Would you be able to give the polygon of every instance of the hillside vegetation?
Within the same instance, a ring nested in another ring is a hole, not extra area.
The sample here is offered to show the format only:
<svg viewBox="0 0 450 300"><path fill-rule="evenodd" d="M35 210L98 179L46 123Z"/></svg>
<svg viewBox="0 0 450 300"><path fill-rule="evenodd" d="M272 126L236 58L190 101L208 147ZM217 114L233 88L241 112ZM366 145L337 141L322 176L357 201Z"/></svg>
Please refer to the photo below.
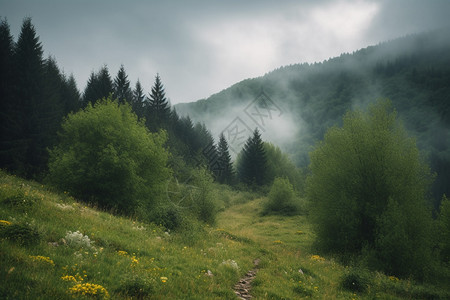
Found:
<svg viewBox="0 0 450 300"><path fill-rule="evenodd" d="M234 192L222 186L216 186L214 190L229 198L229 206L220 213L215 226L195 225L176 233L164 231L162 227L112 215L81 203L64 193L53 193L45 186L0 172L0 179L0 260L0 298L5 299L67 299L80 298L108 299L235 299L233 287L246 272L253 268L253 260L260 259L259 268L250 293L257 299L293 299L305 297L324 299L423 298L444 299L450 297L450 291L444 289L446 283L435 282L434 286L422 285L411 280L403 280L377 272L370 272L351 267L345 267L331 257L318 256L312 249L314 237L307 215L291 217L273 215L262 216L262 208L266 198L250 193Z"/></svg>
<svg viewBox="0 0 450 300"><path fill-rule="evenodd" d="M416 137L418 146L425 153L433 172L438 173L432 189L435 209L439 206L439 202L443 194L450 195L450 96L450 41L448 29L409 36L362 49L353 53L330 59L321 63L292 65L279 68L261 77L244 80L206 99L192 103L180 104L174 106L180 115L189 115L193 120L203 122L216 134L225 129L227 124L238 116L250 127L256 124L244 114L244 110L263 90L277 107L272 107L272 114L278 113L278 106L283 114L275 121L265 117L267 133L262 135L263 139L274 141L290 154L298 166L305 167L309 164L308 154L316 142L321 140L329 127L342 124L342 117L346 111L359 107L363 108L381 98L389 98L398 112L410 134ZM261 113L269 114L264 108L260 108ZM276 123L286 122L286 127Z"/></svg>

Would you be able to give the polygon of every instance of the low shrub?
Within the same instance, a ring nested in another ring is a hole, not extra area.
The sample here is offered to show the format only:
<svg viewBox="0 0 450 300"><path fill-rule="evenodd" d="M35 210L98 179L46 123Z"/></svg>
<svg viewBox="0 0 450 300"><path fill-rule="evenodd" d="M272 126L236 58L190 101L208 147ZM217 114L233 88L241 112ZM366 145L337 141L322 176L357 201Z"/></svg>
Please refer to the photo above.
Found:
<svg viewBox="0 0 450 300"><path fill-rule="evenodd" d="M292 185L287 178L275 178L269 193L268 196L268 201L265 202L263 209L263 214L270 214L293 215L298 214L300 210L300 206L298 202L296 202L296 196Z"/></svg>
<svg viewBox="0 0 450 300"><path fill-rule="evenodd" d="M358 269L353 269L346 273L342 279L341 286L345 289L354 292L359 292L361 293L366 292L370 283L370 275L367 271Z"/></svg>
<svg viewBox="0 0 450 300"><path fill-rule="evenodd" d="M12 241L21 245L30 245L35 244L39 241L40 237L39 233L37 230L27 223L10 223L12 224L4 225L0 226L0 238Z"/></svg>

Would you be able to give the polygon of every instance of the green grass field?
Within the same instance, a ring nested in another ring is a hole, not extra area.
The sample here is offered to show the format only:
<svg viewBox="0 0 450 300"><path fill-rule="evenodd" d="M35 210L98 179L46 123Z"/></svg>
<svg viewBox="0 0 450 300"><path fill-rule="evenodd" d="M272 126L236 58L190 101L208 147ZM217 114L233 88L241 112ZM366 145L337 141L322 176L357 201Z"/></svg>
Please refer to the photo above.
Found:
<svg viewBox="0 0 450 300"><path fill-rule="evenodd" d="M0 172L0 254L0 299L7 299L137 299L236 299L233 287L246 272L253 268L254 259L260 259L259 270L252 284L251 294L257 299L292 299L307 298L330 299L424 299L444 299L449 296L449 291L442 287L419 285L410 280L401 280L381 274L348 268L328 257L322 257L313 251L312 245L314 237L307 215L287 217L275 216L260 216L264 199L250 193L235 192L224 188L219 192L226 193L228 206L218 215L215 227L194 223L190 227L175 233L165 232L161 227L110 214L85 205L65 194L53 193L40 184L28 181ZM364 291L359 292L342 288L342 281L346 274L362 274Z"/></svg>

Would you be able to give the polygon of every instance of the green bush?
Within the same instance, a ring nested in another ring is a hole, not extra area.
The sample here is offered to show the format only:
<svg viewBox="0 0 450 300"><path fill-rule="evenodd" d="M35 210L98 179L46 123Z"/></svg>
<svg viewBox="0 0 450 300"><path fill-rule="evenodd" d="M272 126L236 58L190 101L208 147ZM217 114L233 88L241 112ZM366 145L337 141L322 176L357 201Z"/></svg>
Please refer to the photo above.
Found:
<svg viewBox="0 0 450 300"><path fill-rule="evenodd" d="M323 250L345 256L360 255L363 249L377 254L373 268L400 275L410 273L421 276L430 263L431 210L426 206L426 195L432 178L429 168L422 160L414 139L409 137L406 132L396 119L396 113L392 109L389 101L382 101L370 107L368 112L357 111L349 112L344 116L342 128L333 127L328 130L323 141L319 143L311 154L310 175L307 181L307 195L311 205L311 214L317 235L317 243Z"/></svg>
<svg viewBox="0 0 450 300"><path fill-rule="evenodd" d="M167 167L168 152L163 146L166 140L166 134L162 132L158 133L150 133L146 128L143 121L139 121L129 105L125 104L121 105L109 98L97 102L94 106L89 104L84 110L69 115L62 125L59 144L50 151L49 172L48 181L52 184L78 198L107 209L115 209L122 213L140 213L148 211L156 205L170 172Z"/></svg>
<svg viewBox="0 0 450 300"><path fill-rule="evenodd" d="M444 194L440 207L440 212L438 217L439 235L439 248L442 261L450 267L450 201Z"/></svg>
<svg viewBox="0 0 450 300"><path fill-rule="evenodd" d="M270 214L270 213L286 215L293 215L298 213L300 209L298 201L296 199L295 193L292 185L287 178L275 178L269 193L268 195L268 199L265 203L263 209L263 214Z"/></svg>
<svg viewBox="0 0 450 300"><path fill-rule="evenodd" d="M12 223L14 224L0 226L0 238L12 241L18 244L23 245L31 245L35 244L39 241L40 237L39 232L33 227L26 223Z"/></svg>
<svg viewBox="0 0 450 300"><path fill-rule="evenodd" d="M345 289L354 292L366 292L370 283L370 275L367 271L356 269L352 269L352 270L346 273L342 279L341 286Z"/></svg>

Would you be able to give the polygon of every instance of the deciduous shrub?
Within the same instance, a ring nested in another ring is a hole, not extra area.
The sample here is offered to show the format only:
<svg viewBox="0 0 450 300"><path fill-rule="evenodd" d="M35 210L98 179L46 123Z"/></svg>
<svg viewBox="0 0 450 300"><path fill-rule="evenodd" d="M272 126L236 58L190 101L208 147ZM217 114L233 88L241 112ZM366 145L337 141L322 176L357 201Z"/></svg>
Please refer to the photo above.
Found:
<svg viewBox="0 0 450 300"><path fill-rule="evenodd" d="M319 143L311 154L310 175L307 182L307 194L311 204L311 213L317 235L317 243L323 250L347 256L360 254L363 249L372 255L373 268L401 275L412 274L421 277L430 265L430 251L431 247L430 234L431 211L426 204L426 196L432 177L428 167L421 158L414 139L409 136L398 121L389 101L381 101L369 108L368 112L356 111L349 112L344 116L342 128L333 127L328 130L323 141Z"/></svg>
<svg viewBox="0 0 450 300"><path fill-rule="evenodd" d="M125 104L121 105L109 98L99 101L93 106L89 104L84 110L69 115L62 125L62 130L59 135L60 141L58 145L50 151L49 174L48 179L50 183L80 199L108 209L115 209L122 213L131 213L142 212L150 209L156 205L159 195L163 192L164 184L170 172L166 166L168 158L168 152L163 146L166 140L165 132L155 133L150 133L144 125L143 121L139 121L129 105Z"/></svg>
<svg viewBox="0 0 450 300"><path fill-rule="evenodd" d="M300 209L298 200L297 199L292 185L287 178L275 178L275 179L268 195L268 199L265 203L263 209L263 214L271 214L269 213L288 215L293 215L298 213Z"/></svg>

